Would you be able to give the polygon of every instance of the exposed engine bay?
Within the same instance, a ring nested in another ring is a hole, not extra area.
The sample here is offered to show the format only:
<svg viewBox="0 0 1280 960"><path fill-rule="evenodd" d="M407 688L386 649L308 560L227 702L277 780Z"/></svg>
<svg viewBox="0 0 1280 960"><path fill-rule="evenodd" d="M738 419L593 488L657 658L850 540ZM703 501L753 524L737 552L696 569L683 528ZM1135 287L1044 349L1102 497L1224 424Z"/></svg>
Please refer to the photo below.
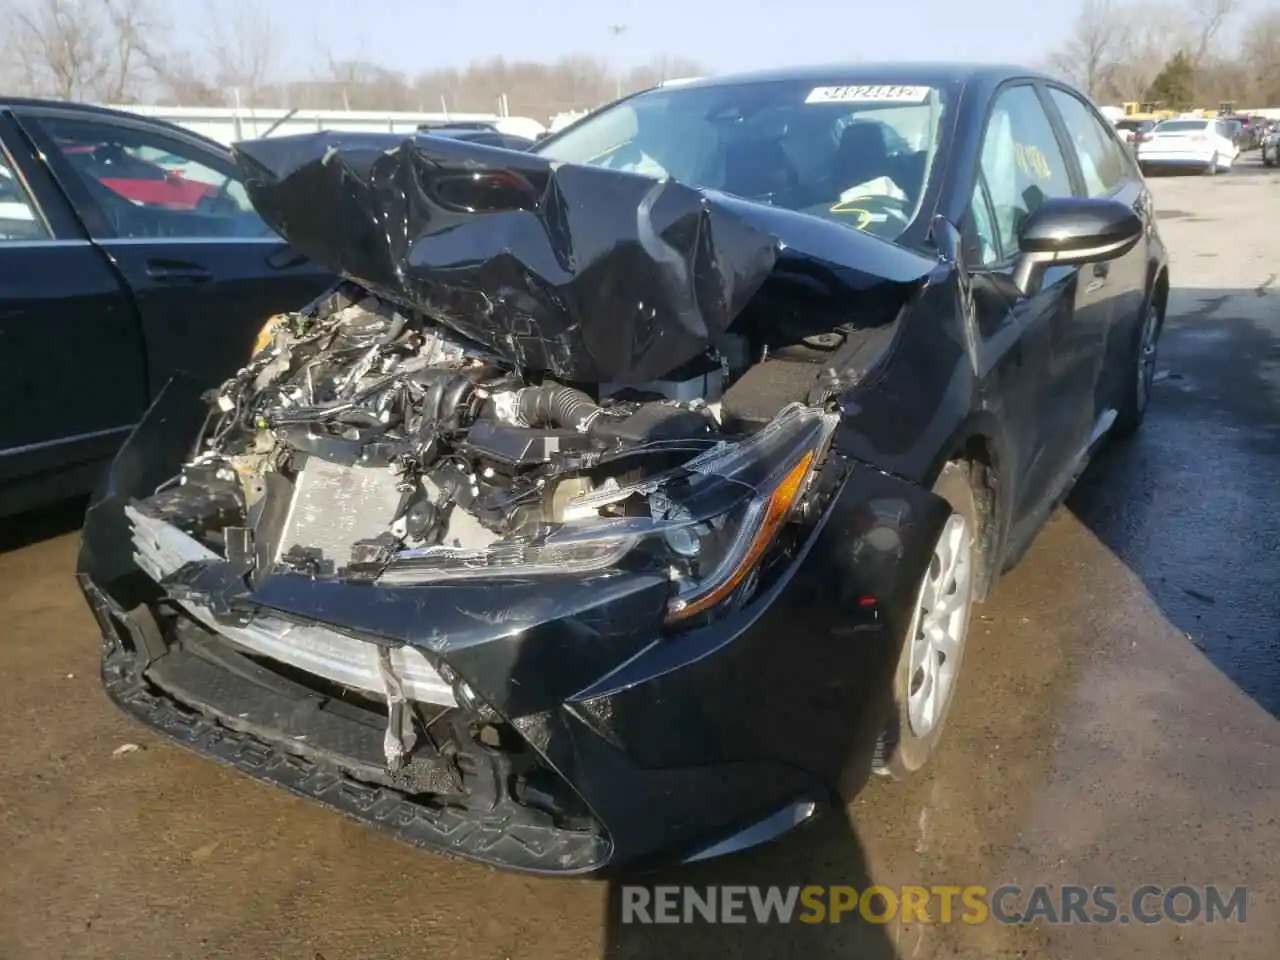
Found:
<svg viewBox="0 0 1280 960"><path fill-rule="evenodd" d="M203 519L207 542L216 547L247 518L289 501L268 553L257 543L258 562L314 577L423 583L446 577L602 569L635 552L630 562L658 563L692 591L714 567L741 560L758 528L739 515L777 482L760 471L774 459L741 458L739 447L764 449L797 439L807 451L833 427L834 417L802 404L744 445L744 423L723 423L722 395L744 370L751 349L744 339L725 335L707 353L661 380L635 384L578 385L527 377L480 344L346 281L305 310L273 319L250 363L215 393L214 408L193 458L169 496L187 500L196 487L207 487L205 500L224 501L232 531ZM812 453L802 463L778 448L779 464L791 472L790 504L813 468ZM651 535L664 545L658 553L632 550ZM270 533L259 517L257 537Z"/></svg>

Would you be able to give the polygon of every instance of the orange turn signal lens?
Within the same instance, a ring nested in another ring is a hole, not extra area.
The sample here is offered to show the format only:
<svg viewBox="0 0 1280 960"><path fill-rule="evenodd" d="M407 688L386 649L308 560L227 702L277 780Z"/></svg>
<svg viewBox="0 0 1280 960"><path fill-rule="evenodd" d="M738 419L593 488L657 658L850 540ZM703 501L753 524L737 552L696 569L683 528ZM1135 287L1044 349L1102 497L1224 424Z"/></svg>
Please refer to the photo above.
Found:
<svg viewBox="0 0 1280 960"><path fill-rule="evenodd" d="M721 602L737 588L761 559L790 514L796 500L802 491L814 459L814 452L810 450L787 472L769 496L759 526L742 558L729 574L711 589L669 612L668 622L683 620L701 613Z"/></svg>

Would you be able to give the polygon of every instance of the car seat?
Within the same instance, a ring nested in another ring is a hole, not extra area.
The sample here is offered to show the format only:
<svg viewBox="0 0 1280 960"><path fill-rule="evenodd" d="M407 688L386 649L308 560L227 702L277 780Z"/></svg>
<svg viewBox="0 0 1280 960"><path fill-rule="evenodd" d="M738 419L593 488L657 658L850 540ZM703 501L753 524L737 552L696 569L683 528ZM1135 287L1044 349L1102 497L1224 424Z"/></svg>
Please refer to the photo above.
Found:
<svg viewBox="0 0 1280 960"><path fill-rule="evenodd" d="M892 176L893 171L883 125L877 122L864 120L851 122L843 131L832 163L832 174L831 179L837 193L850 187L885 176Z"/></svg>
<svg viewBox="0 0 1280 960"><path fill-rule="evenodd" d="M798 175L778 140L769 139L732 142L725 148L723 186L725 192L750 199L768 198L772 200L795 190L798 184Z"/></svg>

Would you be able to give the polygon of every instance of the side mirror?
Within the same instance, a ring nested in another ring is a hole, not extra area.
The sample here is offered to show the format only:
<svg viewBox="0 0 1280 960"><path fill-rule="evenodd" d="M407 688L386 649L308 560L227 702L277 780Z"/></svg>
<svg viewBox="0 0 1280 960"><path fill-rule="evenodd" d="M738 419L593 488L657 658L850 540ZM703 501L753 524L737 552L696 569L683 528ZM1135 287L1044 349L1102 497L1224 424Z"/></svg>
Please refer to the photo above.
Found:
<svg viewBox="0 0 1280 960"><path fill-rule="evenodd" d="M1144 235L1144 224L1129 206L1110 199L1070 198L1049 198L1026 218L1019 233L1019 253L1012 279L1023 295L1030 296L1037 292L1046 267L1053 265L1078 265L1117 259L1131 250Z"/></svg>

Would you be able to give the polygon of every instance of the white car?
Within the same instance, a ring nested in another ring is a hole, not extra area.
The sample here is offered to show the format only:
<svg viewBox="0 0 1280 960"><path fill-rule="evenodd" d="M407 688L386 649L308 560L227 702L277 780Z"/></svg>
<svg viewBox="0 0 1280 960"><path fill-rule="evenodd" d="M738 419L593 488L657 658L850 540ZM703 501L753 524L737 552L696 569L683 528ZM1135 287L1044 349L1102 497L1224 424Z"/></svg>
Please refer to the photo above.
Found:
<svg viewBox="0 0 1280 960"><path fill-rule="evenodd" d="M1137 158L1144 171L1161 168L1198 168L1209 174L1229 171L1239 152L1225 121L1205 118L1177 118L1163 121L1156 125L1138 145Z"/></svg>

